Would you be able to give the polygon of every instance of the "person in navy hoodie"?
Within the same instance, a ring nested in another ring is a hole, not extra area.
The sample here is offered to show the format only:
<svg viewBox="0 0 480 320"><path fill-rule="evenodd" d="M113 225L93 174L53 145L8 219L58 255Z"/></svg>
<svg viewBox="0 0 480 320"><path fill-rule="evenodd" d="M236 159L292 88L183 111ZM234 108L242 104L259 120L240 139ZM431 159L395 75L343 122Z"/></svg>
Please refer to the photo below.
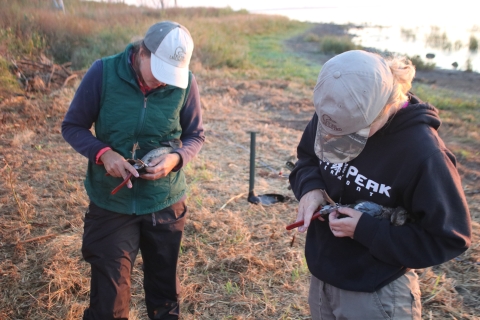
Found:
<svg viewBox="0 0 480 320"><path fill-rule="evenodd" d="M313 95L315 113L304 131L297 149L298 160L289 178L294 193L299 202L297 221L305 221L298 231L307 232L305 250L307 264L312 275L308 300L313 319L421 319L421 305L418 278L414 270L437 265L454 258L467 250L471 242L471 219L454 157L437 133L441 122L436 108L422 101L409 91L416 71L407 59L395 57L386 58L361 50L352 50L330 59L322 68ZM351 205L367 200L386 208L401 208L407 212L406 221L400 225L393 224L390 219L380 219L360 210L354 210ZM324 192L340 207L325 218L311 219L318 207L326 203Z"/></svg>
<svg viewBox="0 0 480 320"><path fill-rule="evenodd" d="M176 275L179 250L187 213L185 176L182 169L200 150L205 140L198 87L194 75L188 70L194 44L189 32L184 26L172 21L162 21L151 26L142 40L127 46L123 52L95 61L82 80L62 124L62 136L77 151L89 159L85 183L90 204L85 216L82 252L84 258L91 266L91 280L90 303L83 316L84 320L128 319L130 299L131 273L138 251L142 254L143 264L145 300L149 319L179 319L179 282ZM149 151L165 147L173 141L177 142L171 151L152 160L142 176L127 159L142 159ZM111 194L123 181L127 181L126 186ZM130 174L137 178L134 182L129 179ZM95 136L90 130L94 123Z"/></svg>

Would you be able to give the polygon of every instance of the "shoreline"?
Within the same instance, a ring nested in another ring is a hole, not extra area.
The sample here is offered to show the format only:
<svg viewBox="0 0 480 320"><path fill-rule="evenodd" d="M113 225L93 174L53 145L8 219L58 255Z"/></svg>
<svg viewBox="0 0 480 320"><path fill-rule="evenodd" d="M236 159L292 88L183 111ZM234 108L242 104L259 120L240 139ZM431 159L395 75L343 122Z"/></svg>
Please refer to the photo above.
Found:
<svg viewBox="0 0 480 320"><path fill-rule="evenodd" d="M434 85L439 87L480 97L480 73L476 72L471 72L459 70L452 70L436 68L432 70L417 70L415 75L414 82L423 83L429 85ZM341 25L330 23L311 23L312 27L308 29L303 33L285 41L285 45L287 49L314 63L318 63L323 64L335 55L333 54L327 54L320 52L318 42L310 42L305 39L308 34L313 34L319 37L328 35L341 37L342 36L354 36L348 32L348 25ZM364 47L364 50L371 51L378 51L377 49Z"/></svg>

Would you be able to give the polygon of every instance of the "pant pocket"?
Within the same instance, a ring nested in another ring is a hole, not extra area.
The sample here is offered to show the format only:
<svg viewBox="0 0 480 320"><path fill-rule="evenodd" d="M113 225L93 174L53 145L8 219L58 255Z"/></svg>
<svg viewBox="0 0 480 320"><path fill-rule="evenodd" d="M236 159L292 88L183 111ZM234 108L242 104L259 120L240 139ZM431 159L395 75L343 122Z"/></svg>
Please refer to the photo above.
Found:
<svg viewBox="0 0 480 320"><path fill-rule="evenodd" d="M156 212L152 213L152 219L154 225L161 224L169 224L174 223L183 218L187 212L187 208L184 202L182 202L173 204L172 206L168 207Z"/></svg>
<svg viewBox="0 0 480 320"><path fill-rule="evenodd" d="M154 228L158 228L164 226L167 228L171 228L175 225L182 225L182 229L185 222L185 217L187 212L187 208L184 201L179 201L171 206L150 214L150 223Z"/></svg>
<svg viewBox="0 0 480 320"><path fill-rule="evenodd" d="M381 315L384 319L392 319L395 312L396 307L395 302L396 302L397 284L393 281L373 293L374 300L379 311Z"/></svg>

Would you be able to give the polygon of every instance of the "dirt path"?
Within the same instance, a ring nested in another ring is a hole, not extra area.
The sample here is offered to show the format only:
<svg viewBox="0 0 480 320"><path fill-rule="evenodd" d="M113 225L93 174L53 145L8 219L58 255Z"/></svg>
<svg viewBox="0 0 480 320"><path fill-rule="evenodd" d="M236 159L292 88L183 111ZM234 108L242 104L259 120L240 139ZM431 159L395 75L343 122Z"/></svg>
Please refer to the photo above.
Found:
<svg viewBox="0 0 480 320"><path fill-rule="evenodd" d="M480 73L451 70L436 69L429 71L417 71L416 74L415 81L432 85L443 88L454 90L460 92L466 93L480 97Z"/></svg>

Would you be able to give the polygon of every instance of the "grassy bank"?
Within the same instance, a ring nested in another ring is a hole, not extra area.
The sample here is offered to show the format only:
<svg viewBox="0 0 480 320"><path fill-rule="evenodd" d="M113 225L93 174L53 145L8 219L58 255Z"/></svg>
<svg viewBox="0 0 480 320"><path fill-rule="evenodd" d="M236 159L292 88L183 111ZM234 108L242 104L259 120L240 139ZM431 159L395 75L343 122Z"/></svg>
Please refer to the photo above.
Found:
<svg viewBox="0 0 480 320"><path fill-rule="evenodd" d="M265 45L274 51L280 52L268 37L274 35L274 41L284 39L297 32L303 31L308 25L278 16L249 15L244 11L234 11L230 9L199 8L158 10L149 8L96 2L72 1L68 3L66 14L52 9L48 1L10 1L2 0L1 4L4 9L0 14L0 35L3 45L0 49L3 56L18 57L24 55L37 55L44 53L57 63L72 62L72 69L85 69L97 58L122 51L126 44L142 37L149 26L160 20L175 20L187 27L195 40L195 52L192 63L196 68L215 69L227 68L244 74L256 70L261 74L267 71L267 77L278 77L303 78L304 71L299 72L288 64L294 65L288 59L281 62L287 62L288 74L280 75L273 68L266 66L260 55L266 51Z"/></svg>

